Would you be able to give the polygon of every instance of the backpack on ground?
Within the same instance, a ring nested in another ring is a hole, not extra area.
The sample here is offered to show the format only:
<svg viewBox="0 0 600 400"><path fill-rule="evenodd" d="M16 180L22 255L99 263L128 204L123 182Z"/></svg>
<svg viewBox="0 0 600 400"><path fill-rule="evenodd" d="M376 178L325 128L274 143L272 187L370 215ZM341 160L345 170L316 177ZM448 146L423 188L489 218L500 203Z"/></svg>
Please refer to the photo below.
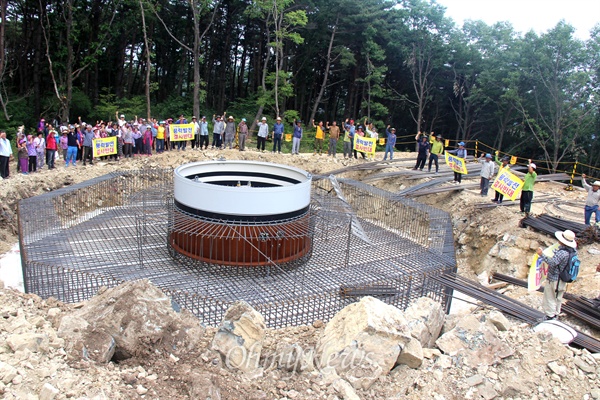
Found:
<svg viewBox="0 0 600 400"><path fill-rule="evenodd" d="M578 254L576 250L568 251L569 255L567 264L560 272L559 277L561 281L569 283L575 281L578 275L580 264L580 259L578 258Z"/></svg>

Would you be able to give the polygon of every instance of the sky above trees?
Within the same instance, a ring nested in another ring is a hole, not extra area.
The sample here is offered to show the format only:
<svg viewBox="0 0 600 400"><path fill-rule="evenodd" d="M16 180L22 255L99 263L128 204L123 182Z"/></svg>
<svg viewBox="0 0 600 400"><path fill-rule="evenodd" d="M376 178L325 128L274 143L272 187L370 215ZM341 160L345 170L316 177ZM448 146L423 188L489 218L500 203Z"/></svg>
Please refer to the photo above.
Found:
<svg viewBox="0 0 600 400"><path fill-rule="evenodd" d="M515 30L524 33L532 29L539 34L547 31L563 20L571 25L576 29L575 36L581 39L588 39L593 26L600 23L600 1L588 0L449 0L437 0L439 4L446 7L446 15L451 18L460 25L466 20L481 20L490 25L503 21L507 21L511 23Z"/></svg>

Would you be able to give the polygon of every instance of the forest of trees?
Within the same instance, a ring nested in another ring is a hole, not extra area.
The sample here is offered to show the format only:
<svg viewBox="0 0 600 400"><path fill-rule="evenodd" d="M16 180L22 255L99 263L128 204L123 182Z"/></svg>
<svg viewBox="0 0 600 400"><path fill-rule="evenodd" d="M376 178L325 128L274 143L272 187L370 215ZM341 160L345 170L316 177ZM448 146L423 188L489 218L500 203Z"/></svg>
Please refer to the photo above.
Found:
<svg viewBox="0 0 600 400"><path fill-rule="evenodd" d="M135 115L162 118L189 115L233 114L253 119L260 116L324 120L370 119L380 128L392 123L399 135L413 135L418 131L434 131L454 140L479 140L503 151L545 160L549 170L561 170L561 162L574 161L600 167L600 95L600 24L595 27L587 41L576 38L573 27L562 22L543 34L516 32L508 22L490 26L480 21L468 21L461 27L446 16L443 7L431 0L0 0L0 127L12 133L19 124L34 129L40 117L61 121L112 119L117 110L131 118Z"/></svg>

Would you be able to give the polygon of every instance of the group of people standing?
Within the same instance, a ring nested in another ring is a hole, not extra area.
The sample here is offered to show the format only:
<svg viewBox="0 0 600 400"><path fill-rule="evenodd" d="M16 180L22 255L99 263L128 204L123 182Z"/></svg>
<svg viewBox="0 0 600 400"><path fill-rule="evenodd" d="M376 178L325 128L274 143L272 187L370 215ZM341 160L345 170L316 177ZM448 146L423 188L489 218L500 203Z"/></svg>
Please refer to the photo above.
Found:
<svg viewBox="0 0 600 400"><path fill-rule="evenodd" d="M423 171L427 160L429 157L428 172L431 172L433 166L435 163L435 174L439 174L439 158L443 155L445 151L462 159L467 159L468 153L464 142L459 142L456 149L450 150L446 150L441 135L434 135L433 131L430 135L419 132L415 137L417 149L417 160L413 170L418 170ZM480 178L480 195L485 198L488 194L490 183L493 180L496 173L496 166L498 166L497 174L499 175L504 171L510 169L510 158L506 156L499 160L497 153L493 162L491 153L482 153L478 161L481 165ZM536 169L537 167L530 159L527 166L528 170L524 178L524 185L521 192L520 203L520 211L526 215L530 213L533 196L533 187L537 177ZM491 201L500 204L503 202L503 195L499 192L495 190L495 197ZM462 182L462 173L454 171L454 176L453 183L458 184Z"/></svg>

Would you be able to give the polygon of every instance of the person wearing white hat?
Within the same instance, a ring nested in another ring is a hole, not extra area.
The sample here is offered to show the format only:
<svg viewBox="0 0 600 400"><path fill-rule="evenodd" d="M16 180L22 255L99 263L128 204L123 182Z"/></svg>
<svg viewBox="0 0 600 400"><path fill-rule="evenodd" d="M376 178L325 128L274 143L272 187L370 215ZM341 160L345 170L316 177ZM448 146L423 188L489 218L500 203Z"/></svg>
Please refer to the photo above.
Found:
<svg viewBox="0 0 600 400"><path fill-rule="evenodd" d="M125 115L123 114L122 113L119 117L118 111L116 111L115 114L119 128L121 128L126 124Z"/></svg>
<svg viewBox="0 0 600 400"><path fill-rule="evenodd" d="M582 173L582 180L581 180L583 188L585 188L588 193L585 204L584 212L585 220L585 225L590 225L591 218L592 214L595 214L595 221L597 225L600 224L600 214L599 210L600 194L600 181L594 181L591 185L587 183L585 179L586 175Z"/></svg>
<svg viewBox="0 0 600 400"><path fill-rule="evenodd" d="M281 147L282 139L284 132L284 125L283 125L281 117L277 117L276 122L273 127L273 148L272 152L274 153L277 151L280 155L281 151Z"/></svg>
<svg viewBox="0 0 600 400"><path fill-rule="evenodd" d="M522 189L520 199L520 211L528 217L531 209L531 205L533 197L533 189L537 176L536 170L536 166L529 158L528 171L526 175L525 175L523 188Z"/></svg>
<svg viewBox="0 0 600 400"><path fill-rule="evenodd" d="M233 145L233 142L235 138L236 130L236 126L234 117L232 115L228 116L227 121L225 125L224 138L224 143L223 147L226 148L232 149Z"/></svg>
<svg viewBox="0 0 600 400"><path fill-rule="evenodd" d="M562 300L566 288L567 282L562 281L559 276L562 270L567 267L571 258L576 251L577 245L574 232L566 229L564 232L560 231L555 232L555 236L561 244L551 258L545 254L541 248L537 248L537 254L548 266L547 278L544 284L544 294L542 304L542 308L545 315L544 320L552 320L557 318L560 313Z"/></svg>
<svg viewBox="0 0 600 400"><path fill-rule="evenodd" d="M266 117L262 117L261 121L256 121L259 128L258 130L257 137L257 150L260 151L264 152L265 150L266 141L268 134L268 129L267 119Z"/></svg>

